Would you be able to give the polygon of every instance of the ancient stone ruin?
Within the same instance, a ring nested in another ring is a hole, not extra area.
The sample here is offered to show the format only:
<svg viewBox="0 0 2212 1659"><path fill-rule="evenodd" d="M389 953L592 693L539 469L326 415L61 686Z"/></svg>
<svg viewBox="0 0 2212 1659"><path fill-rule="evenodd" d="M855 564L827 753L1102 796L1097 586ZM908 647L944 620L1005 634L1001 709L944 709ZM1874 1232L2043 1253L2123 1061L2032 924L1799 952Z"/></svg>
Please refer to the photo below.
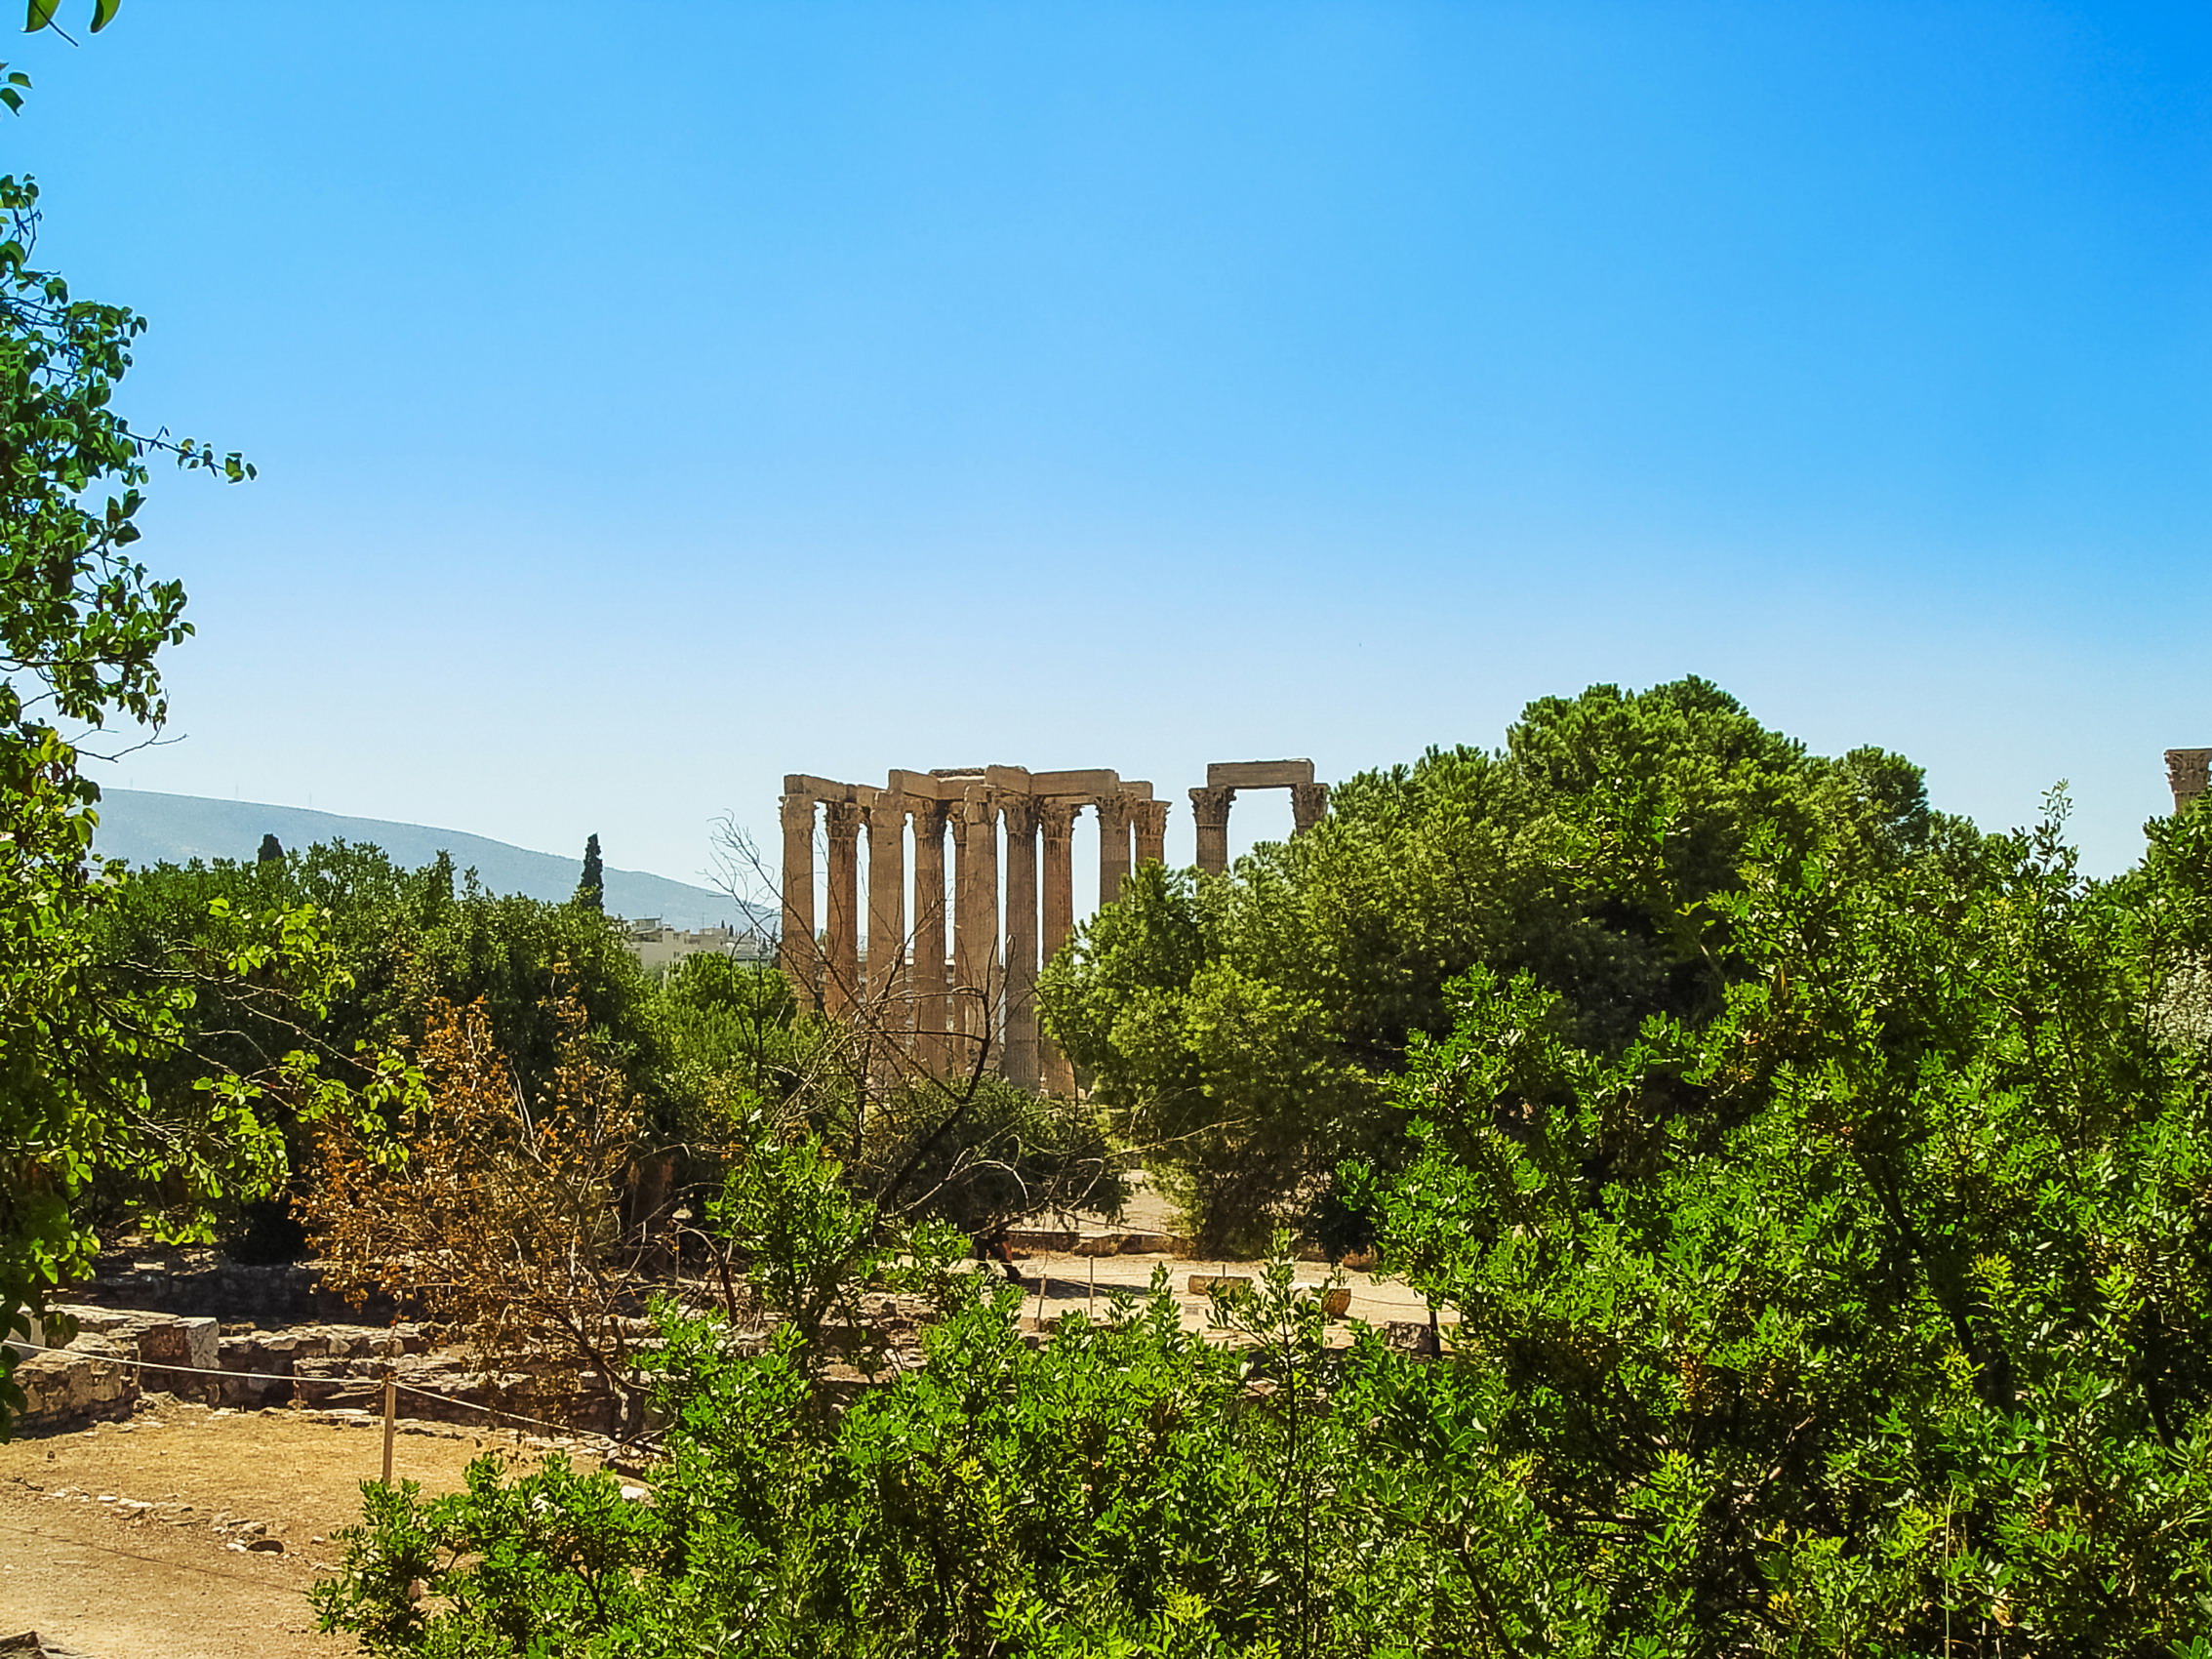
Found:
<svg viewBox="0 0 2212 1659"><path fill-rule="evenodd" d="M1294 833L1303 833L1319 821L1326 811L1328 787L1315 782L1311 760L1219 762L1208 765L1206 786L1189 790L1196 830L1196 868L1218 874L1227 869L1227 824L1230 809L1237 791L1278 788L1290 790L1294 819Z"/></svg>
<svg viewBox="0 0 2212 1659"><path fill-rule="evenodd" d="M2169 781L2177 813L2207 791L2208 774L2212 774L2212 749L2177 749L2164 751Z"/></svg>
<svg viewBox="0 0 2212 1659"><path fill-rule="evenodd" d="M1072 830L1086 808L1100 827L1099 901L1110 902L1137 864L1162 860L1170 802L1155 797L1151 785L1102 768L1041 772L997 765L923 772L893 770L882 788L789 774L782 800L783 845L781 960L801 1006L865 1025L935 1075L954 1074L982 1064L1024 1085L1069 1093L1075 1084L1070 1067L1037 1029L1034 990L1039 965L1060 950L1074 926ZM1204 788L1191 789L1200 870L1226 871L1227 813L1238 789L1290 789L1298 832L1310 828L1326 812L1326 786L1315 784L1310 760L1214 763ZM819 826L826 869L824 915L816 916L815 860ZM860 871L864 838L867 869L865 925ZM952 877L946 891L946 834L952 843ZM915 899L907 915L908 868Z"/></svg>

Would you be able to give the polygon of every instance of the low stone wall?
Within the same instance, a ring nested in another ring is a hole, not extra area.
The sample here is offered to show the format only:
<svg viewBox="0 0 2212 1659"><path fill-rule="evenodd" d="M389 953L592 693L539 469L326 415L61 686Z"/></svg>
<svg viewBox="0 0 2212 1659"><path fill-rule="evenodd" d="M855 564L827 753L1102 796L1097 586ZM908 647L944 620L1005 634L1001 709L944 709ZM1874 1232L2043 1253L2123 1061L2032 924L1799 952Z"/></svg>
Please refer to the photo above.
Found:
<svg viewBox="0 0 2212 1659"><path fill-rule="evenodd" d="M277 1325L312 1322L391 1322L406 1312L387 1297L372 1297L358 1307L323 1286L320 1263L242 1264L216 1256L187 1262L106 1260L94 1279L73 1287L69 1293L83 1304Z"/></svg>
<svg viewBox="0 0 2212 1659"><path fill-rule="evenodd" d="M20 1427L34 1430L70 1429L96 1420L127 1418L142 1393L137 1366L120 1362L129 1356L122 1345L102 1336L80 1337L62 1353L30 1353L19 1344L10 1344L18 1358L11 1380L23 1392L26 1403Z"/></svg>

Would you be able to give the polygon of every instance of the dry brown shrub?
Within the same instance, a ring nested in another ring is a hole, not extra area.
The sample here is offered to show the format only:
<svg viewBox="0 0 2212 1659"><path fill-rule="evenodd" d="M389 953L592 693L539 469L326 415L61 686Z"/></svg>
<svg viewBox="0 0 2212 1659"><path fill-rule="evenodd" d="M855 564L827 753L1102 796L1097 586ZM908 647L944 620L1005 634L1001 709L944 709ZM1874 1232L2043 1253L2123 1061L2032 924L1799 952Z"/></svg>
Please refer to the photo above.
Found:
<svg viewBox="0 0 2212 1659"><path fill-rule="evenodd" d="M432 1001L418 1057L425 1087L398 1123L384 1130L334 1119L320 1139L320 1181L301 1208L312 1241L327 1264L326 1281L357 1303L380 1291L461 1332L485 1366L543 1370L545 1360L595 1370L611 1390L629 1396L641 1280L621 1234L620 1200L635 1160L641 1113L621 1072L589 1052L585 1011L565 986L545 1003L559 1024L558 1061L539 1097L526 1100L493 1036L485 1005Z"/></svg>

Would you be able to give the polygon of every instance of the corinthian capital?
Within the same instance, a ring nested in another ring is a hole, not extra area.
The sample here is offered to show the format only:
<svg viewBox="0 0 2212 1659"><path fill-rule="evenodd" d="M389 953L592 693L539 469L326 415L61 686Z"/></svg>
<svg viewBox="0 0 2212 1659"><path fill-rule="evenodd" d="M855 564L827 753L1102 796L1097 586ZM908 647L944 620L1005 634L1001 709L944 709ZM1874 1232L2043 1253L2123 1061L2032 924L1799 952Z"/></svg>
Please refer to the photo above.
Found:
<svg viewBox="0 0 2212 1659"><path fill-rule="evenodd" d="M1049 842L1066 842L1070 838L1074 821L1082 804L1076 800L1045 798L1038 802L1039 821L1044 838Z"/></svg>
<svg viewBox="0 0 2212 1659"><path fill-rule="evenodd" d="M825 828L832 838L842 837L849 838L856 834L861 827L862 808L856 800L839 800L826 803L824 809Z"/></svg>
<svg viewBox="0 0 2212 1659"><path fill-rule="evenodd" d="M1194 822L1201 829L1225 829L1236 790L1232 788L1193 788L1188 791L1191 802Z"/></svg>
<svg viewBox="0 0 2212 1659"><path fill-rule="evenodd" d="M2208 787L2208 774L2212 774L2212 749L2185 749L2164 751L2176 812L2205 793Z"/></svg>

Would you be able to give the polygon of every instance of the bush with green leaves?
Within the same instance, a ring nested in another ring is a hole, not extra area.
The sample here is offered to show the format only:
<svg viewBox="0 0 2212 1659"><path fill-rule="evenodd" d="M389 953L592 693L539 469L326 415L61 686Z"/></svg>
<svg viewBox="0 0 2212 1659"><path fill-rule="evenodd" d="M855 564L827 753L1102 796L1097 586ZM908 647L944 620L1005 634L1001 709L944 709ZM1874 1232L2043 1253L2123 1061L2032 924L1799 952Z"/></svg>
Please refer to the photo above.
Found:
<svg viewBox="0 0 2212 1659"><path fill-rule="evenodd" d="M1101 1319L1069 1315L1035 1343L1018 1325L1023 1292L954 1268L944 1234L900 1265L863 1247L874 1221L830 1178L820 1147L783 1148L730 1194L731 1233L796 1265L757 1283L784 1318L763 1348L716 1317L662 1313L665 1460L652 1472L650 1501L623 1504L617 1476L582 1475L558 1460L510 1478L486 1459L454 1495L370 1489L367 1521L347 1537L344 1570L315 1592L325 1628L354 1632L379 1655L480 1652L1013 1655L1171 1653L1203 1659L1355 1651L1335 1636L1329 1585L1353 1559L1334 1495L1362 1412L1343 1402L1392 1361L1372 1342L1350 1356L1327 1350L1318 1303L1278 1261L1252 1298L1222 1310L1230 1343L1185 1330L1161 1278L1146 1298L1121 1297ZM824 1359L820 1299L840 1267L859 1278L937 1285L944 1310L918 1365L892 1363L875 1386L837 1405Z"/></svg>
<svg viewBox="0 0 2212 1659"><path fill-rule="evenodd" d="M608 1513L605 1481L571 1500L533 1486L525 1536L506 1486L382 1508L322 1598L326 1618L394 1654L488 1651L496 1615L515 1651L983 1655L1556 1655L2208 1659L2212 1612L2212 1063L2197 1007L2212 950L2212 813L2153 824L2145 863L2113 882L2081 880L2056 822L2020 836L1943 836L1907 857L1873 858L1852 837L1755 835L1736 853L1737 883L1687 918L1728 960L1713 1008L1654 1012L1618 1043L1534 970L1469 969L1447 988L1447 1030L1415 1036L1388 1093L1406 1129L1402 1156L1347 1167L1346 1185L1376 1219L1386 1262L1443 1310L1444 1355L1426 1362L1364 1334L1337 1349L1283 1261L1208 1343L1156 1295L1025 1340L1014 1296L968 1277L926 1342L925 1360L837 1399L797 1320L761 1350L709 1319L668 1319L663 1402L672 1419L648 1511L626 1515L622 1606L576 1590L594 1558L532 1542ZM785 1243L865 1280L837 1183L761 1181L741 1204L801 1217ZM389 1564L435 1519L447 1554ZM404 1575L432 1593L402 1607L390 1590Z"/></svg>
<svg viewBox="0 0 2212 1659"><path fill-rule="evenodd" d="M1417 1042L1396 1090L1418 1150L1404 1169L1370 1180L1388 1262L1460 1316L1453 1364L1486 1380L1480 1426L1450 1462L1519 1502L1522 1547L1493 1570L1526 1604L1564 1586L1548 1561L1576 1558L1582 1608L1503 1619L1495 1640L1544 1650L1589 1625L1656 1652L2169 1654L2212 1625L2212 1081L2201 1046L2177 1048L2158 1017L2173 978L2206 959L2212 819L2193 813L2154 828L2147 864L2112 884L2080 881L2057 827L1983 842L1977 858L1869 870L1816 849L1753 848L1744 890L1711 908L1748 971L1706 1025L1658 1015L1618 1054L1580 1042L1573 1009L1532 976L1474 971L1454 983L1452 1033Z"/></svg>
<svg viewBox="0 0 2212 1659"><path fill-rule="evenodd" d="M1824 843L1858 868L1880 870L1972 832L1928 811L1916 767L1874 749L1827 759L1761 724L1718 687L1689 679L1628 695L1608 685L1529 705L1501 750L1433 749L1413 765L1362 773L1335 789L1327 818L1306 835L1257 848L1224 877L1145 867L1077 935L1039 982L1044 1021L1154 1174L1177 1182L1208 1248L1257 1248L1276 1221L1289 1221L1338 1246L1364 1242L1366 1223L1345 1205L1333 1171L1351 1155L1392 1160L1403 1149L1387 1092L1414 1032L1440 1036L1452 1023L1445 986L1473 965L1528 974L1556 993L1581 1042L1617 1052L1654 1013L1696 1024L1712 1017L1741 967L1710 902L1741 887L1744 851L1761 836L1791 847Z"/></svg>

